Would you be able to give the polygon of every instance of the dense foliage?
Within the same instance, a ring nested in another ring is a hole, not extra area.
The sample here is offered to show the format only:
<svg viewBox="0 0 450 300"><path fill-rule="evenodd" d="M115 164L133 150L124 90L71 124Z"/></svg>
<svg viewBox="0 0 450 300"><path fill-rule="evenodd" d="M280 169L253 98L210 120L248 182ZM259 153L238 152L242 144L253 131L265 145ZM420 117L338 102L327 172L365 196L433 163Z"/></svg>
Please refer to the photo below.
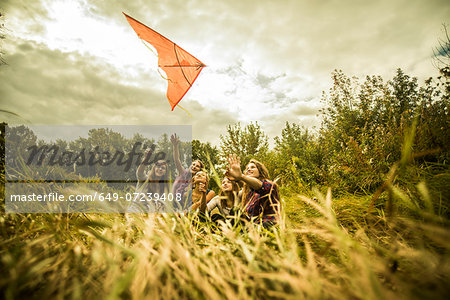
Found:
<svg viewBox="0 0 450 300"><path fill-rule="evenodd" d="M275 137L275 150L265 151L263 158L273 178L278 178L280 184L306 194L310 188L327 186L332 187L334 194L374 195L371 206L386 205L386 209L391 210L393 187L403 189L409 200L418 193L418 186L426 186L431 196L432 202L431 206L442 216L449 217L450 189L449 157L450 151L450 81L444 75L437 81L431 78L420 85L417 80L399 69L391 80L385 81L379 76L367 76L362 83L356 78L350 78L341 71L336 71L332 73L333 85L322 97L324 107L321 111L322 125L315 133L295 123L286 123L279 137ZM227 141L244 140L250 131L237 125L231 133L229 126L229 135L221 140ZM246 149L240 149L244 157L260 154ZM413 201L415 206L424 207L425 203ZM229 147L222 146L222 151L226 152Z"/></svg>

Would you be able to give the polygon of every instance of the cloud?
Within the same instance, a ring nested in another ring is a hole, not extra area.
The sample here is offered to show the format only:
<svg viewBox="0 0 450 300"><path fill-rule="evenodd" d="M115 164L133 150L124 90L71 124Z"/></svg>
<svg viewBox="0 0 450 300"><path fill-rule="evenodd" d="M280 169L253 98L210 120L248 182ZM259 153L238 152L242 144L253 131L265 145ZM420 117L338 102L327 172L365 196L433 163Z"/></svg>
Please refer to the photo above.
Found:
<svg viewBox="0 0 450 300"><path fill-rule="evenodd" d="M41 34L46 31L44 22L51 20L47 8L48 1L24 0L4 0L0 6L0 11L5 15L6 29L8 31L13 31L21 28L30 35L37 34Z"/></svg>
<svg viewBox="0 0 450 300"><path fill-rule="evenodd" d="M153 88L149 84L144 88L120 83L120 75L116 69L95 57L82 56L77 53L69 53L48 49L44 45L33 42L22 41L16 48L15 53L6 56L9 65L3 67L0 76L0 86L2 93L2 108L15 113L34 124L108 124L112 125L163 124L192 124L195 138L216 140L221 131L226 125L235 121L230 113L201 106L198 102L190 100L184 100L194 118L190 118L181 108L171 112L164 92ZM13 122L18 122L15 117Z"/></svg>
<svg viewBox="0 0 450 300"><path fill-rule="evenodd" d="M272 137L279 134L286 121L300 123L306 126L318 126L321 120L315 116L321 105L320 95L331 87L330 73L335 69L341 69L349 76L381 75L386 79L391 78L399 66L412 76L418 76L420 80L438 74L431 62L432 49L437 46L441 24L450 14L450 5L444 0L416 1L377 1L373 2L351 1L209 1L199 0L177 1L81 1L68 3L59 1L8 1L4 2L6 27L10 30L3 49L9 66L2 66L0 70L2 109L13 111L34 123L96 124L192 124L195 138L210 141L216 141L229 123L258 121ZM192 119L178 107L172 113L165 98L165 83L156 72L157 59L140 42L123 17L122 10L165 35L208 65L180 104L192 113Z"/></svg>

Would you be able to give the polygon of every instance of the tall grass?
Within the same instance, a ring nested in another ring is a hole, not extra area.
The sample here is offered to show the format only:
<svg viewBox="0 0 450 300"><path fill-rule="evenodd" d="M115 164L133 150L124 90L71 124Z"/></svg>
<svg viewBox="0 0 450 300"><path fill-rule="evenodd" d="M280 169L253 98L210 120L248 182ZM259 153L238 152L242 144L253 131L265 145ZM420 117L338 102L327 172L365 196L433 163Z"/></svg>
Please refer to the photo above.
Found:
<svg viewBox="0 0 450 300"><path fill-rule="evenodd" d="M450 235L447 205L439 205L425 181L400 185L395 182L407 171L407 165L414 157L411 148L412 141L406 140L402 159L391 168L379 190L372 195L358 196L343 193L335 200L330 189L323 193L309 190L306 197L287 188L282 188L283 209L280 223L269 231L255 224L244 227L234 227L228 222L215 225L199 221L195 214L1 214L0 219L0 296L6 299L36 298L79 299L180 299L245 299L250 298L297 299L450 299L450 293ZM4 200L0 208L4 210ZM1 187L4 196L4 183Z"/></svg>
<svg viewBox="0 0 450 300"><path fill-rule="evenodd" d="M299 219L285 210L280 225L269 231L255 225L244 228L233 228L229 223L221 223L218 227L196 221L196 215L116 214L101 215L65 214L5 214L0 217L0 224L2 239L0 243L2 276L0 282L1 295L6 299L31 298L116 299L176 298L209 299L234 298L331 299L440 298L447 298L450 269L449 254L450 248L448 222L428 211L422 221L398 217L388 218L379 213L372 213L370 218L357 217L349 226L348 217L341 208L346 206L334 204L330 190L325 197L317 192L317 199L296 195L285 197L285 207L301 202L303 206L316 211L315 215ZM290 222L289 218L296 219L296 223ZM370 219L370 224L360 221ZM422 186L424 197L426 192Z"/></svg>

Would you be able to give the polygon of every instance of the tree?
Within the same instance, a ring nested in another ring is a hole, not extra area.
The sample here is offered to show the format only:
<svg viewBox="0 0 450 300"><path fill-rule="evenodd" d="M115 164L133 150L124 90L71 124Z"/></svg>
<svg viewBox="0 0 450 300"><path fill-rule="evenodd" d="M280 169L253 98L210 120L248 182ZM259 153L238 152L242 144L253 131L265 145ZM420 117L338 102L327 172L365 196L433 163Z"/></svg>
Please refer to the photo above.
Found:
<svg viewBox="0 0 450 300"><path fill-rule="evenodd" d="M219 152L216 146L213 146L208 142L205 143L198 140L193 140L192 143L192 160L200 160L204 163L206 168L209 169L211 165L215 168L218 166L219 162Z"/></svg>
<svg viewBox="0 0 450 300"><path fill-rule="evenodd" d="M370 191L377 187L383 180L383 176L395 162L401 158L401 146L415 118L417 118L416 137L413 146L413 152L420 152L441 149L441 154L428 155L426 159L438 162L445 162L448 156L449 132L450 119L448 97L434 85L432 78L426 81L425 86L419 87L417 78L411 77L398 69L393 79L385 82L378 76L367 76L365 81L361 83L355 78L350 79L340 71L333 72L332 76L334 84L328 93L324 93L322 100L326 106L322 111L323 121L319 138L319 142L324 153L324 163L331 177L333 183L349 191Z"/></svg>
<svg viewBox="0 0 450 300"><path fill-rule="evenodd" d="M322 174L321 167L323 163L323 154L322 147L317 143L317 139L314 135L309 133L308 130L297 124L286 122L285 128L281 131L281 137L276 137L275 140L276 145L275 149L277 153L277 165L274 175L280 175L284 183L305 184L313 184L322 182Z"/></svg>
<svg viewBox="0 0 450 300"><path fill-rule="evenodd" d="M205 143L198 140L192 140L192 160L200 160L204 163L209 175L214 180L210 180L209 188L218 191L221 179L216 177L222 175L220 168L219 155L219 151L216 146L212 146L209 142Z"/></svg>
<svg viewBox="0 0 450 300"><path fill-rule="evenodd" d="M443 25L443 29L445 36L443 39L439 39L438 43L439 45L434 50L434 58L433 63L438 69L441 75L437 78L442 81L441 82L445 88L446 95L450 95L450 37L446 25Z"/></svg>
<svg viewBox="0 0 450 300"><path fill-rule="evenodd" d="M419 100L417 78L414 77L412 78L406 74L400 69L397 69L397 74L389 83L392 89L392 106L393 110L392 112L395 119L396 124L398 127L403 119L408 119L412 121L413 116Z"/></svg>
<svg viewBox="0 0 450 300"><path fill-rule="evenodd" d="M23 164L29 156L28 148L37 144L37 137L31 129L23 125L11 127L12 126L6 127L5 138L5 143L6 147L5 152L5 165L8 167L7 170L17 170L20 174L20 170L23 166Z"/></svg>
<svg viewBox="0 0 450 300"><path fill-rule="evenodd" d="M225 157L229 154L237 154L241 159L241 165L244 166L253 158L260 160L264 160L268 150L268 138L256 121L255 123L251 123L242 128L239 122L238 124L227 126L227 132L226 136L220 135L221 145L221 150Z"/></svg>

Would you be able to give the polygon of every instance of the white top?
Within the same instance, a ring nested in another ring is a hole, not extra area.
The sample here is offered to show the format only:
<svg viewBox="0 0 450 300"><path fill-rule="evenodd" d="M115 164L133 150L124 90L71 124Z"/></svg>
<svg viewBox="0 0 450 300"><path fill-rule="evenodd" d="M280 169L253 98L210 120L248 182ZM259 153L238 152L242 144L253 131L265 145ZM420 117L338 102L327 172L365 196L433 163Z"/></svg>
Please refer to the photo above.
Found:
<svg viewBox="0 0 450 300"><path fill-rule="evenodd" d="M217 207L222 215L224 216L228 216L230 214L231 210L231 208L226 207L222 207L221 202L220 196L219 195L211 199L207 204L207 212L210 213L213 209Z"/></svg>

